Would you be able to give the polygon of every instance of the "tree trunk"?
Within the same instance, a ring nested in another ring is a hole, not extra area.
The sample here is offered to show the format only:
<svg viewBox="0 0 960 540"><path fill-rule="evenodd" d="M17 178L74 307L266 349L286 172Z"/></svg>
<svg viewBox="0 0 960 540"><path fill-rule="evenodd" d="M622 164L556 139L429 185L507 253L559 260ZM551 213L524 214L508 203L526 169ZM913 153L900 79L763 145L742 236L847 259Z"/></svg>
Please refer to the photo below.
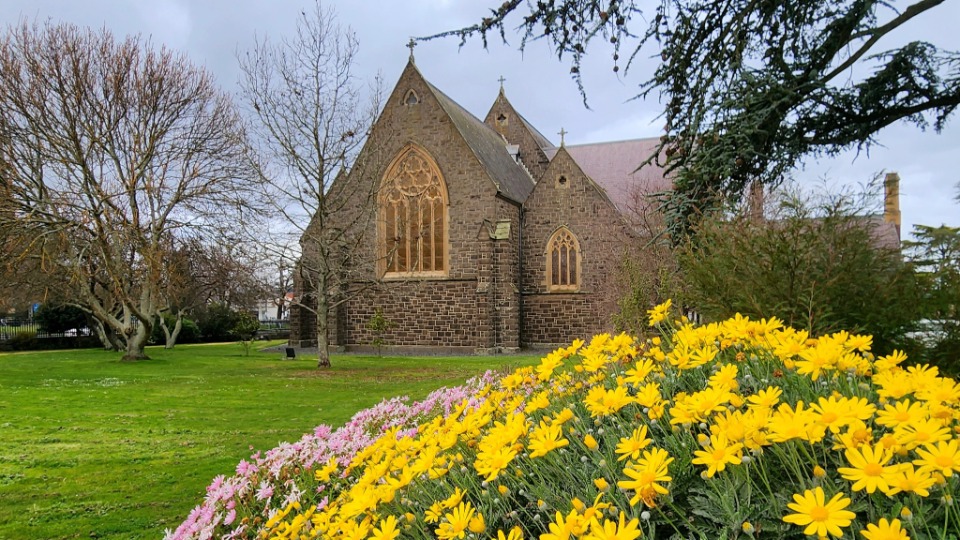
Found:
<svg viewBox="0 0 960 540"><path fill-rule="evenodd" d="M319 272L316 291L317 297L316 321L317 337L318 359L317 368L326 368L331 366L329 354L328 322L329 308L329 293L327 289L327 281L324 269Z"/></svg>
<svg viewBox="0 0 960 540"><path fill-rule="evenodd" d="M137 327L127 338L125 353L121 360L126 361L148 360L149 359L144 350L149 336L152 329L151 323L144 321L140 321Z"/></svg>
<svg viewBox="0 0 960 540"><path fill-rule="evenodd" d="M121 337L110 327L106 326L104 330L106 338L110 344L108 350L120 351L124 349L125 345Z"/></svg>
<svg viewBox="0 0 960 540"><path fill-rule="evenodd" d="M179 335L182 329L183 312L178 310L175 325L172 332L168 327L162 315L159 316L159 323L164 333L165 339L165 349L170 349L174 348Z"/></svg>
<svg viewBox="0 0 960 540"><path fill-rule="evenodd" d="M105 324L100 320L95 317L90 317L91 325L96 333L103 346L103 349L109 351L119 351L125 348L120 338L110 326Z"/></svg>

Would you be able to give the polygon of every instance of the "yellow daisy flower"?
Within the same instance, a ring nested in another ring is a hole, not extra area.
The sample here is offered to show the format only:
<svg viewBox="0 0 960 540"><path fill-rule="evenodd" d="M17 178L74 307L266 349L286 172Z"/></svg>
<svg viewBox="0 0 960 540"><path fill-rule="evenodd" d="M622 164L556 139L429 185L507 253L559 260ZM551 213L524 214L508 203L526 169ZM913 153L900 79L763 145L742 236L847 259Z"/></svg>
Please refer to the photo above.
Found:
<svg viewBox="0 0 960 540"><path fill-rule="evenodd" d="M522 530L519 526L515 526L510 530L508 534L504 534L503 530L498 530L497 540L523 540L523 534Z"/></svg>
<svg viewBox="0 0 960 540"><path fill-rule="evenodd" d="M599 521L595 517L591 523L590 533L582 538L586 540L634 540L641 536L641 532L638 528L639 520L634 518L628 522L625 521L626 516L626 512L620 512L619 517L619 522L607 520L601 525Z"/></svg>
<svg viewBox="0 0 960 540"><path fill-rule="evenodd" d="M939 441L936 445L932 444L925 445L923 448L915 450L920 459L914 459L914 463L925 470L941 472L944 476L951 476L955 471L960 472L960 440L955 439L948 441Z"/></svg>
<svg viewBox="0 0 960 540"><path fill-rule="evenodd" d="M884 406L883 410L877 413L876 424L890 428L895 428L899 426L923 420L928 416L928 409L924 404L907 399L903 399Z"/></svg>
<svg viewBox="0 0 960 540"><path fill-rule="evenodd" d="M928 470L915 468L913 464L910 463L900 464L898 472L889 479L890 489L887 494L891 496L901 492L913 493L925 497L929 496L929 488L935 484L936 480Z"/></svg>
<svg viewBox="0 0 960 540"><path fill-rule="evenodd" d="M621 488L635 491L635 496L629 501L632 507L642 500L649 507L655 507L655 499L658 494L666 494L670 491L660 483L669 483L673 479L669 474L669 464L674 460L667 451L657 448L644 452L642 457L635 463L630 463L622 472L632 479L620 481L616 484Z"/></svg>
<svg viewBox="0 0 960 540"><path fill-rule="evenodd" d="M631 437L627 438L621 438L615 450L617 454L620 454L618 461L629 459L637 459L641 451L649 445L651 441L647 436L648 431L646 425L642 425L632 431Z"/></svg>
<svg viewBox="0 0 960 540"><path fill-rule="evenodd" d="M707 465L707 477L713 477L716 473L724 470L727 464L732 464L736 465L741 463L743 443L731 443L725 435L721 433L710 436L710 443L708 447L703 450L698 450L694 452L696 457L692 460L693 464Z"/></svg>
<svg viewBox="0 0 960 540"><path fill-rule="evenodd" d="M584 403L591 414L591 417L597 417L609 415L615 413L627 405L635 401L628 393L626 388L622 386L618 386L612 390L608 390L600 385L590 390L584 400Z"/></svg>
<svg viewBox="0 0 960 540"><path fill-rule="evenodd" d="M435 531L439 539L446 540L465 537L466 531L475 514L475 510L469 502L462 502L449 513L443 515L443 520Z"/></svg>
<svg viewBox="0 0 960 540"><path fill-rule="evenodd" d="M397 527L397 521L396 517L391 515L380 521L379 526L372 531L372 538L375 540L393 540L397 538L399 534L399 530Z"/></svg>
<svg viewBox="0 0 960 540"><path fill-rule="evenodd" d="M897 519L889 521L885 518L881 518L878 524L868 524L866 529L859 532L867 540L910 540L905 530L901 528L901 522Z"/></svg>
<svg viewBox="0 0 960 540"><path fill-rule="evenodd" d="M889 483L899 467L895 465L887 466L893 454L880 443L873 445L865 445L857 449L847 449L844 454L852 467L845 467L837 469L844 479L854 482L852 489L856 491L865 490L872 494L878 489L885 493L890 490Z"/></svg>
<svg viewBox="0 0 960 540"><path fill-rule="evenodd" d="M654 326L666 319L669 310L672 305L672 300L669 299L657 306L647 312L649 319L649 326Z"/></svg>
<svg viewBox="0 0 960 540"><path fill-rule="evenodd" d="M825 501L825 495L822 488L818 486L813 490L807 490L802 494L793 494L794 502L786 505L796 513L785 515L783 521L805 527L804 534L825 537L829 534L840 538L843 534L842 528L850 525L856 514L845 509L852 501L841 493L835 494L829 501Z"/></svg>
<svg viewBox="0 0 960 540"><path fill-rule="evenodd" d="M570 442L565 438L563 438L562 425L548 425L541 420L539 428L533 430L530 435L529 449L531 458L541 457L555 449L567 446Z"/></svg>

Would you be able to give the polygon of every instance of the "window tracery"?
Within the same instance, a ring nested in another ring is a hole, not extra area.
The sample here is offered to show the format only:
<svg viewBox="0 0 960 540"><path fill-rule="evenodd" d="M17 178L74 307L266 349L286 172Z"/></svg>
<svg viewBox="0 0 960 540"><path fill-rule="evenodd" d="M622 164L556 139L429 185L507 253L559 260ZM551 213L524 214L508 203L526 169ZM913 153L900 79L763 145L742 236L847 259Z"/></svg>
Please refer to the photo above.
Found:
<svg viewBox="0 0 960 540"><path fill-rule="evenodd" d="M552 291L575 291L579 289L580 281L580 265L581 259L579 242L574 234L565 227L561 227L552 236L547 244L547 279L548 289Z"/></svg>
<svg viewBox="0 0 960 540"><path fill-rule="evenodd" d="M403 151L388 169L382 183L379 208L381 236L380 247L385 275L445 275L447 270L447 193L442 176L436 164L425 152L413 146Z"/></svg>

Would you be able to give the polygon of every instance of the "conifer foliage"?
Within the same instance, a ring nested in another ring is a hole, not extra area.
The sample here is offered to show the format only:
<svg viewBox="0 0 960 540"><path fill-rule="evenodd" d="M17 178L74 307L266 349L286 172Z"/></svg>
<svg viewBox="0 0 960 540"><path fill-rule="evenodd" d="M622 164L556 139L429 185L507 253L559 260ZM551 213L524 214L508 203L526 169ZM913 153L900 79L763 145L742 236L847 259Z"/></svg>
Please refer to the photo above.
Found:
<svg viewBox="0 0 960 540"><path fill-rule="evenodd" d="M687 223L697 210L723 196L738 198L753 178L774 185L804 157L869 146L880 129L901 120L940 131L960 102L960 55L930 42L917 40L896 45L904 25L939 6L944 0L918 0L911 2L878 2L871 0L801 0L790 2L687 0L544 0L533 2L510 0L495 8L477 24L431 36L481 37L485 45L491 32L507 41L507 30L518 22L523 38L521 49L532 40L548 40L561 60L570 62L571 75L583 93L580 66L585 55L606 51L611 57L615 73L639 57L659 56L661 62L651 77L641 73L640 96L661 99L665 123L661 149L668 169L677 173L678 194L668 201L675 222Z"/></svg>

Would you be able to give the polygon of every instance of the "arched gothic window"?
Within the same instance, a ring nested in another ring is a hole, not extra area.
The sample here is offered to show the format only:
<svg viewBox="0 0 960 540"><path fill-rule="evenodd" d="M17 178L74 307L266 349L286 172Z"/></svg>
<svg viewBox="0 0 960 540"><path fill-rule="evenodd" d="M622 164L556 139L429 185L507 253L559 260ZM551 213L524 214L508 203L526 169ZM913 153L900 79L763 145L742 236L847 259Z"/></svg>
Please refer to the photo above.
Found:
<svg viewBox="0 0 960 540"><path fill-rule="evenodd" d="M581 259L579 242L574 234L565 227L561 227L551 237L547 244L546 256L547 260L547 278L548 290L555 291L575 291L579 289L580 283L580 263Z"/></svg>
<svg viewBox="0 0 960 540"><path fill-rule="evenodd" d="M380 250L385 275L406 276L410 275L433 276L447 275L447 193L442 176L434 160L422 149L412 146L403 150L388 168L382 182L379 196Z"/></svg>

